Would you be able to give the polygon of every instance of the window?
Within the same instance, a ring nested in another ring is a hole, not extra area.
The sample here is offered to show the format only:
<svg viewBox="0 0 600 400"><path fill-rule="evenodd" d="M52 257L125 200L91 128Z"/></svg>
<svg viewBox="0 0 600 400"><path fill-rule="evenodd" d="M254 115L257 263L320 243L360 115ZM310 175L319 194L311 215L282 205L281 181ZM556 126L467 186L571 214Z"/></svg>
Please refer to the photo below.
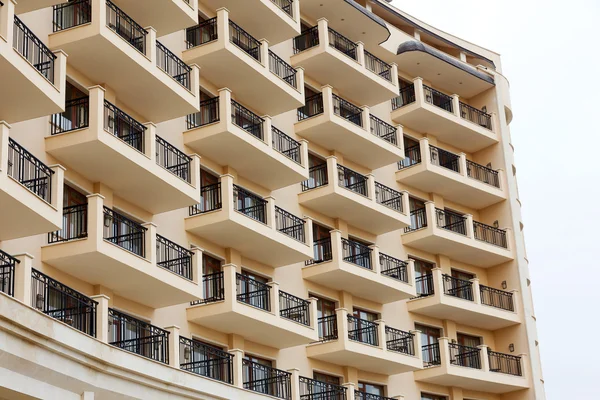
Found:
<svg viewBox="0 0 600 400"><path fill-rule="evenodd" d="M331 375L318 372L314 372L313 375L313 379L322 382L329 384L336 385L340 385L340 378L336 376Z"/></svg>
<svg viewBox="0 0 600 400"><path fill-rule="evenodd" d="M425 296L432 295L434 291L432 273L432 269L434 268L434 264L421 260L410 257L414 260L415 276L415 283L418 296Z"/></svg>
<svg viewBox="0 0 600 400"><path fill-rule="evenodd" d="M310 296L317 298L317 310L319 338L324 339L333 339L337 338L336 321L335 312L336 306L335 302L312 295Z"/></svg>
<svg viewBox="0 0 600 400"><path fill-rule="evenodd" d="M216 300L223 299L224 290L223 285L224 283L220 276L214 275L222 271L221 260L212 257L205 253L202 257L202 272L205 279L203 279L203 297L205 301Z"/></svg>
<svg viewBox="0 0 600 400"><path fill-rule="evenodd" d="M422 393L421 396L421 400L447 400L447 397L445 396L436 395L432 394Z"/></svg>
<svg viewBox="0 0 600 400"><path fill-rule="evenodd" d="M269 300L269 294L270 288L266 284L270 279L257 275L251 271L243 270L241 274L243 276L237 278L237 300L247 304L267 311L270 307Z"/></svg>
<svg viewBox="0 0 600 400"><path fill-rule="evenodd" d="M353 314L353 318L349 319L348 324L348 335L350 339L359 342L369 344L374 346L378 344L378 329L374 322L379 319L379 314L358 309L354 309Z"/></svg>
<svg viewBox="0 0 600 400"><path fill-rule="evenodd" d="M418 324L415 324L415 330L421 331L421 336L423 356L423 361L426 366L439 365L440 363L440 358L439 347L437 346L438 340L442 334L441 329Z"/></svg>
<svg viewBox="0 0 600 400"><path fill-rule="evenodd" d="M273 365L271 360L264 359L250 355L245 355L244 358L245 361L243 369L243 375L244 387L257 392L271 395L274 394L274 383L270 372Z"/></svg>
<svg viewBox="0 0 600 400"><path fill-rule="evenodd" d="M358 385L358 391L362 393L370 394L380 396L384 396L385 390L384 391L384 386L380 385L373 384L361 382L359 380Z"/></svg>

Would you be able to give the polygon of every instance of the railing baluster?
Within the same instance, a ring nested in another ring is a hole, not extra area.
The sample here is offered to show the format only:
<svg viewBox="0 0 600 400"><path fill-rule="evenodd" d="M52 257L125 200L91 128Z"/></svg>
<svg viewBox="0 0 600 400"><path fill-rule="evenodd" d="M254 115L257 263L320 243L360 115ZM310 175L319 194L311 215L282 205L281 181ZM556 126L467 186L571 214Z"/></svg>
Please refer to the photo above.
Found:
<svg viewBox="0 0 600 400"><path fill-rule="evenodd" d="M157 264L158 266L169 270L187 279L191 280L193 279L192 270L192 262L193 252L182 247L160 235L157 235Z"/></svg>
<svg viewBox="0 0 600 400"><path fill-rule="evenodd" d="M14 18L13 39L13 48L20 54L41 74L51 83L54 84L54 73L56 56L52 52L19 18L15 14Z"/></svg>
<svg viewBox="0 0 600 400"><path fill-rule="evenodd" d="M444 294L455 297L470 301L474 301L473 287L473 283L471 281L457 278L444 274L442 277Z"/></svg>
<svg viewBox="0 0 600 400"><path fill-rule="evenodd" d="M303 243L305 242L305 221L302 219L276 206L275 209L276 227L277 231L281 232Z"/></svg>
<svg viewBox="0 0 600 400"><path fill-rule="evenodd" d="M198 341L180 336L179 350L180 352L180 369L223 382L233 384L233 355L215 347L203 343Z"/></svg>
<svg viewBox="0 0 600 400"><path fill-rule="evenodd" d="M361 243L351 240L345 238L341 238L342 244L343 256L343 260L361 267L371 270L373 269L371 256L372 252L371 248Z"/></svg>
<svg viewBox="0 0 600 400"><path fill-rule="evenodd" d="M332 245L331 238L329 237L318 240L313 242L313 249L314 255L312 260L305 261L305 265L307 266L324 262L332 260Z"/></svg>
<svg viewBox="0 0 600 400"><path fill-rule="evenodd" d="M291 400L291 373L254 362L247 359L242 359L243 387L249 390L287 400Z"/></svg>
<svg viewBox="0 0 600 400"><path fill-rule="evenodd" d="M307 326L310 326L310 302L292 295L283 291L279 291L280 315L283 318L294 321Z"/></svg>
<svg viewBox="0 0 600 400"><path fill-rule="evenodd" d="M133 253L145 258L145 237L147 229L138 223L104 206L104 229L103 238L109 242L113 243Z"/></svg>
<svg viewBox="0 0 600 400"><path fill-rule="evenodd" d="M15 265L21 262L0 249L0 292L5 293L10 296L14 296L15 276Z"/></svg>
<svg viewBox="0 0 600 400"><path fill-rule="evenodd" d="M169 143L165 140L158 136L156 136L156 163L183 180L189 183L191 182L191 176L190 172L192 159L174 146Z"/></svg>
<svg viewBox="0 0 600 400"><path fill-rule="evenodd" d="M271 311L270 297L271 295L271 287L264 283L258 281L242 274L236 273L236 277L237 293L236 297L238 301L266 311Z"/></svg>
<svg viewBox="0 0 600 400"><path fill-rule="evenodd" d="M157 66L174 79L181 85L189 90L191 89L191 72L192 68L184 63L183 61L158 41L156 41L157 56L156 62Z"/></svg>
<svg viewBox="0 0 600 400"><path fill-rule="evenodd" d="M12 177L37 196L46 202L51 204L52 180L53 170L41 161L11 138L8 138L8 168L7 172L8 176Z"/></svg>

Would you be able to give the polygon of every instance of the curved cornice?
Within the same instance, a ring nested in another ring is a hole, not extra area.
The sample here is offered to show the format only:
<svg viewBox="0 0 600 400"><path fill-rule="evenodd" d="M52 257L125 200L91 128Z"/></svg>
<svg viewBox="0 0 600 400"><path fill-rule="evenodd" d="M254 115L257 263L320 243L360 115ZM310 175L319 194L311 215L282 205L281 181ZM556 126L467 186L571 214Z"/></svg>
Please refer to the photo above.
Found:
<svg viewBox="0 0 600 400"><path fill-rule="evenodd" d="M364 15L369 18L376 23L384 28L388 33L388 37L379 44L383 43L388 40L391 35L391 33L385 21L381 18L354 1L355 0L344 0L347 4L353 7Z"/></svg>

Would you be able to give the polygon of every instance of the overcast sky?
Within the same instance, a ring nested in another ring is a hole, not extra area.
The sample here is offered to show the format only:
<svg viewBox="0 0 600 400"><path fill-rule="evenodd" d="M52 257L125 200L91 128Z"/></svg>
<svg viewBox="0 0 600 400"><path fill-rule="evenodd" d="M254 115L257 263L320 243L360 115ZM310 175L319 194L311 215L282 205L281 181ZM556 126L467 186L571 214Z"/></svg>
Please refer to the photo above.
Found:
<svg viewBox="0 0 600 400"><path fill-rule="evenodd" d="M600 389L600 330L597 334L600 314L600 264L597 251L600 247L600 205L597 201L600 194L600 102L594 104L591 97L600 95L600 0L505 0L494 2L467 0L393 0L394 6L443 30L501 54L504 73L510 81L514 119L510 126L515 152L517 172L534 299L547 399L552 400L598 399ZM574 329L584 329L586 334L578 333Z"/></svg>

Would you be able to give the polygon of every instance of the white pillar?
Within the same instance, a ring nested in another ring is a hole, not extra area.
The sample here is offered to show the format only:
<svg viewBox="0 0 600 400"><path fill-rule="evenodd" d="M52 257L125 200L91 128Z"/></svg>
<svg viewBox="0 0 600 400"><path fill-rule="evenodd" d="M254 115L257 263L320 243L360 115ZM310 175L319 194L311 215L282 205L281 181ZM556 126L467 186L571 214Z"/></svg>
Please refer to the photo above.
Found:
<svg viewBox="0 0 600 400"><path fill-rule="evenodd" d="M346 394L346 400L355 400L355 384L351 382L347 382L349 383L344 383L341 385L347 389Z"/></svg>
<svg viewBox="0 0 600 400"><path fill-rule="evenodd" d="M291 385L291 400L300 400L300 385L299 380L300 374L299 369L295 368L288 370L286 371L291 374L290 375Z"/></svg>
<svg viewBox="0 0 600 400"><path fill-rule="evenodd" d="M101 294L102 295L91 296L91 299L97 302L96 315L96 338L104 343L108 343L109 339L109 320L108 316L109 308L109 302L110 298L108 296Z"/></svg>
<svg viewBox="0 0 600 400"><path fill-rule="evenodd" d="M223 41L227 47L227 45L229 42L229 10L224 7L216 9L217 17L217 36L219 41Z"/></svg>
<svg viewBox="0 0 600 400"><path fill-rule="evenodd" d="M425 98L423 88L423 80L421 77L417 77L413 79L414 90L415 92L415 103L416 103L418 107L422 107L425 102Z"/></svg>
<svg viewBox="0 0 600 400"><path fill-rule="evenodd" d="M458 154L459 158L459 174L463 176L467 176L467 169L466 154L462 152Z"/></svg>
<svg viewBox="0 0 600 400"><path fill-rule="evenodd" d="M273 148L272 131L272 120L270 116L269 115L265 115L260 117L264 119L262 126L263 131L262 134L264 143L266 143L269 148Z"/></svg>
<svg viewBox="0 0 600 400"><path fill-rule="evenodd" d="M267 284L270 288L270 312L276 316L276 317L280 317L280 313L279 292L279 283L274 281L272 281L267 283Z"/></svg>
<svg viewBox="0 0 600 400"><path fill-rule="evenodd" d="M54 64L54 78L53 76L54 85L59 92L63 94L62 100L64 96L66 88L67 55L63 50L57 50L52 52L56 57Z"/></svg>
<svg viewBox="0 0 600 400"><path fill-rule="evenodd" d="M480 356L481 366L482 371L487 372L491 371L490 370L488 352L488 346L486 345L480 345L476 347L480 349Z"/></svg>
<svg viewBox="0 0 600 400"><path fill-rule="evenodd" d="M144 152L145 156L149 158L152 162L157 163L156 152L156 126L153 122L149 122L144 124L146 130L145 130L143 139L144 145Z"/></svg>
<svg viewBox="0 0 600 400"><path fill-rule="evenodd" d="M325 48L330 45L329 44L329 40L328 21L325 17L317 19L317 23L318 29L319 47L321 47L325 46Z"/></svg>
<svg viewBox="0 0 600 400"><path fill-rule="evenodd" d="M371 255L370 253L371 259L371 263L372 269L377 275L381 274L380 253L380 251L379 246L375 245L370 245L369 247L371 250Z"/></svg>
<svg viewBox="0 0 600 400"><path fill-rule="evenodd" d="M480 282L478 278L474 278L469 281L472 283L471 289L472 287L473 296L473 300L475 304L481 304L481 303Z"/></svg>
<svg viewBox="0 0 600 400"><path fill-rule="evenodd" d="M222 266L223 274L223 280L224 302L227 309L232 309L235 305L237 301L237 275L237 269L236 265L232 264L225 264Z"/></svg>
<svg viewBox="0 0 600 400"><path fill-rule="evenodd" d="M268 201L267 202L266 207L266 225L270 227L271 229L276 230L276 215L275 198L271 196L267 196L264 200Z"/></svg>
<svg viewBox="0 0 600 400"><path fill-rule="evenodd" d="M378 345L378 347L384 351L387 351L386 333L385 330L386 325L384 320L378 320L374 321L377 325Z"/></svg>
<svg viewBox="0 0 600 400"><path fill-rule="evenodd" d="M422 344L421 335L421 331L419 330L411 330L409 331L413 336L413 341L415 356L420 359L422 360L423 358Z"/></svg>
<svg viewBox="0 0 600 400"><path fill-rule="evenodd" d="M157 61L157 51L156 44L157 32L154 28L150 26L145 28L148 33L146 36L146 57L150 60L153 65L156 65Z"/></svg>
<svg viewBox="0 0 600 400"><path fill-rule="evenodd" d="M81 400L93 400L95 399L95 395L94 392L85 391L87 392L83 392L81 396Z"/></svg>
<svg viewBox="0 0 600 400"><path fill-rule="evenodd" d="M461 118L460 106L460 102L459 97L457 94L452 94L452 100L453 114L458 117Z"/></svg>
<svg viewBox="0 0 600 400"><path fill-rule="evenodd" d="M259 50L260 54L260 63L267 68L269 68L269 43L267 39L262 38L260 41L261 45Z"/></svg>
<svg viewBox="0 0 600 400"><path fill-rule="evenodd" d="M442 367L446 367L450 365L449 341L449 338L445 337L440 337L438 340L439 345L440 359L440 364Z"/></svg>
<svg viewBox="0 0 600 400"><path fill-rule="evenodd" d="M373 174L370 173L366 175L367 179L367 198L374 202L376 202L376 191L375 178Z"/></svg>
<svg viewBox="0 0 600 400"><path fill-rule="evenodd" d="M168 351L169 365L175 368L180 368L180 356L179 347L180 329L177 325L174 325L163 328L169 332Z"/></svg>
<svg viewBox="0 0 600 400"><path fill-rule="evenodd" d="M366 66L365 61L364 43L360 41L358 41L357 43L356 41L357 47L357 61L360 65L364 67Z"/></svg>
<svg viewBox="0 0 600 400"><path fill-rule="evenodd" d="M202 276L203 254L203 249L197 246L193 245L192 244L191 249L193 253L192 258L192 281L200 285L202 281Z"/></svg>
<svg viewBox="0 0 600 400"><path fill-rule="evenodd" d="M141 225L147 229L144 233L144 239L145 251L144 258L148 260L152 265L156 265L157 259L157 225L151 222L148 222Z"/></svg>
<svg viewBox="0 0 600 400"><path fill-rule="evenodd" d="M343 249L341 240L342 234L340 230L335 229L330 231L330 236L332 251L332 261L340 263L343 259Z"/></svg>
<svg viewBox="0 0 600 400"><path fill-rule="evenodd" d="M310 311L310 326L313 330L318 328L318 310L317 306L318 304L318 300L319 299L312 297L308 299L310 303L309 309Z"/></svg>
<svg viewBox="0 0 600 400"><path fill-rule="evenodd" d="M313 231L313 221L311 217L306 216L305 215L303 219L305 222L304 228L305 230L305 244L306 244L310 247L312 247L314 242Z"/></svg>
<svg viewBox="0 0 600 400"><path fill-rule="evenodd" d="M63 207L64 178L64 174L66 170L62 165L58 164L54 164L49 166L54 173L52 174L51 179L51 193L50 204L62 213Z"/></svg>
<svg viewBox="0 0 600 400"><path fill-rule="evenodd" d="M34 258L30 253L23 253L21 254L17 254L12 257L16 258L19 262L15 264L14 277L14 298L31 307L35 307L35 302L32 302L32 290L31 292L32 284L32 262Z"/></svg>
<svg viewBox="0 0 600 400"><path fill-rule="evenodd" d="M369 133L372 133L371 128L370 108L367 106L361 106L362 111L361 114L362 123L361 125L364 130Z"/></svg>
<svg viewBox="0 0 600 400"><path fill-rule="evenodd" d="M474 239L474 232L473 217L471 214L467 214L463 216L466 218L465 225L466 223L466 236L469 238Z"/></svg>
<svg viewBox="0 0 600 400"><path fill-rule="evenodd" d="M102 243L104 234L104 201L105 197L96 193L87 196L88 205L87 207L88 219L87 217L88 241L95 242L96 247Z"/></svg>
<svg viewBox="0 0 600 400"><path fill-rule="evenodd" d="M243 365L244 351L240 349L233 349L228 352L234 355L233 360L233 384L238 387L243 388Z"/></svg>

